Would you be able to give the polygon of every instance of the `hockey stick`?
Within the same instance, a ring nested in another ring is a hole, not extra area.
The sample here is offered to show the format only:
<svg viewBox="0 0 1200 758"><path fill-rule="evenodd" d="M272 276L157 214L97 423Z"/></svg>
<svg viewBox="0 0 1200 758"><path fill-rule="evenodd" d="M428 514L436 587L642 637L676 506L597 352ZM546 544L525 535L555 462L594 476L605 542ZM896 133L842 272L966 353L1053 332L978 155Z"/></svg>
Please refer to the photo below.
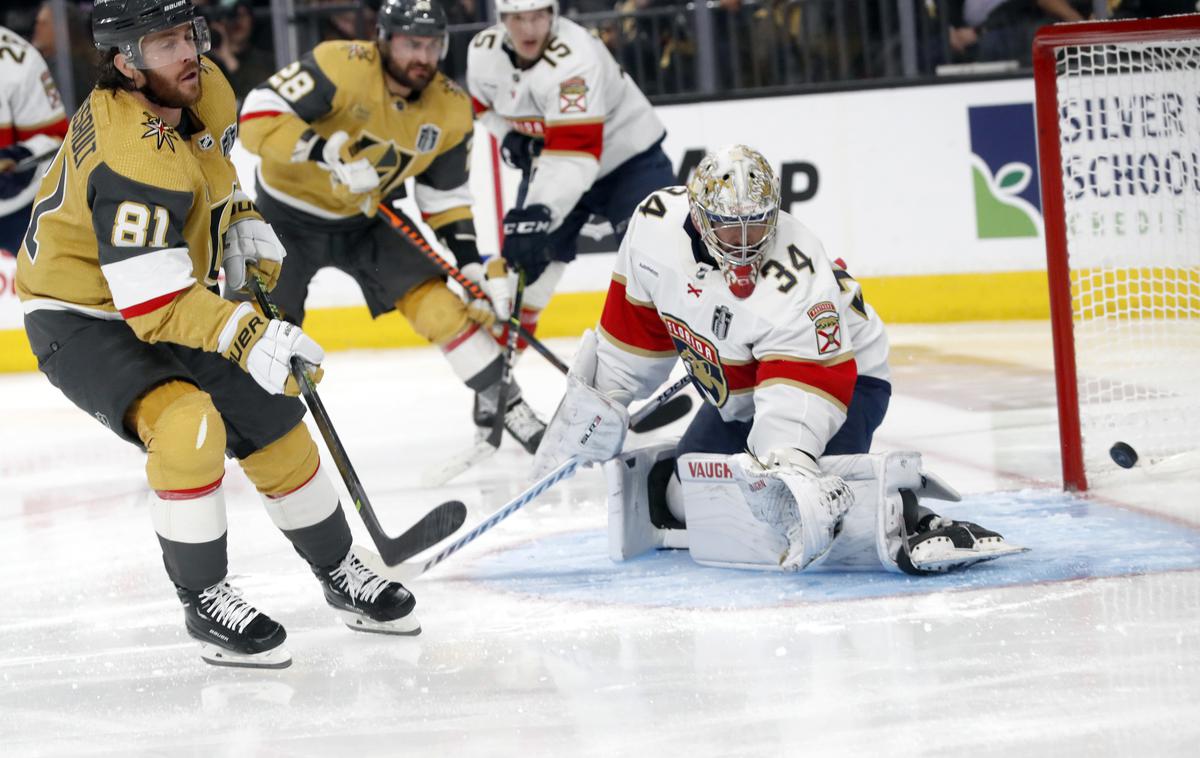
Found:
<svg viewBox="0 0 1200 758"><path fill-rule="evenodd" d="M475 299L487 299L487 296L477 284L462 274L460 270L451 264L430 247L428 243L389 208L384 203L380 203L379 208L391 227L415 245L426 257L463 288ZM568 366L552 352L524 326L520 324L519 317L516 321L520 335L531 347L564 374L569 370ZM514 306L514 311L520 312Z"/></svg>
<svg viewBox="0 0 1200 758"><path fill-rule="evenodd" d="M373 560L374 556L368 553L361 557L372 569L384 576L404 582L417 578L461 549L485 532L491 529L556 483L572 476L582 461L573 455L533 484L526 490L461 537L427 560L383 567ZM632 428L689 383L690 377L684 377L662 392L631 418L630 424Z"/></svg>
<svg viewBox="0 0 1200 758"><path fill-rule="evenodd" d="M300 357L292 356L291 369L318 428L352 498L356 509L384 563L390 566L397 564L453 534L465 521L467 510L461 501L448 501L438 505L398 537L389 537L382 527L327 413L309 373ZM257 273L250 277L250 286L260 307L273 318L280 319L280 313L267 295L262 280Z"/></svg>
<svg viewBox="0 0 1200 758"><path fill-rule="evenodd" d="M507 402L513 382L512 374L517 348L519 329L519 315L525 287L525 272L518 269L517 284L513 299L513 304L508 321L509 329L504 355L503 368L497 402L493 427L487 439L487 443L497 450L500 446L504 431L504 423L507 407Z"/></svg>
<svg viewBox="0 0 1200 758"><path fill-rule="evenodd" d="M691 375L685 375L664 390L631 416L629 424L630 431L642 433L656 429L678 420L690 411L692 404L691 398L686 395L671 399L691 383Z"/></svg>
<svg viewBox="0 0 1200 758"><path fill-rule="evenodd" d="M473 298L486 300L487 296L477 283L468 278L456 267L436 252L392 211L382 202L379 208L394 229L411 241L425 256L465 290ZM642 433L665 426L686 415L692 407L692 399L684 394L669 404L659 404L654 406L659 412L643 416L639 426L630 426L632 431ZM555 354L515 319L510 319L510 329L513 322L517 322L521 338L563 374L569 373L569 366ZM514 304L513 312L519 313L519 304ZM441 481L448 481L452 476Z"/></svg>
<svg viewBox="0 0 1200 758"><path fill-rule="evenodd" d="M374 564L373 557L369 553L360 557L371 568L384 577L401 581L410 581L422 575L446 559L526 505L555 484L570 477L574 474L581 462L579 458L572 456L550 472L535 482L527 489L468 532L430 558L423 561L389 566L385 568Z"/></svg>
<svg viewBox="0 0 1200 758"><path fill-rule="evenodd" d="M32 155L25 158L15 164L9 171L16 173L27 171L36 167L43 161L53 158L58 153L58 146L54 149L38 155Z"/></svg>

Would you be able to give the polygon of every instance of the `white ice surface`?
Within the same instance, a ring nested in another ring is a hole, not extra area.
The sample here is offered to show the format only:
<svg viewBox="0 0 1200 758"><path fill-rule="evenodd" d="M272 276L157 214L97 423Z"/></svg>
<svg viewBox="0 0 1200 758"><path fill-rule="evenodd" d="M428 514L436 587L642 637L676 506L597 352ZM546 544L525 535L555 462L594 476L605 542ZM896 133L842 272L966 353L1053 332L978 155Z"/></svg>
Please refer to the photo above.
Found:
<svg viewBox="0 0 1200 758"><path fill-rule="evenodd" d="M602 548L604 486L598 470L582 471L413 585L425 633L413 639L354 634L334 620L307 568L270 522L235 463L226 474L231 569L248 598L287 626L294 665L278 673L220 669L203 665L188 637L147 515L141 455L69 404L41 375L0 376L0 728L0 755L451 755L457 756L788 755L1195 755L1200 738L1200 575L1194 567L1093 578L1087 568L1107 550L1102 539L1077 558L1076 579L955 588L933 582L884 597L786 598L764 605L739 571L736 581L675 561L681 587L711 583L710 602L697 606L671 594L671 572L657 578L663 597L612 601L611 583L645 570L645 564L607 565L592 554L552 554L555 543ZM892 328L896 393L875 447L920 449L928 466L968 493L1033 489L1033 498L1051 495L1059 480L1048 328L1043 322ZM435 351L332 353L320 391L386 528L396 534L440 500L459 497L469 505L471 525L524 488L529 459L512 444L447 488L421 491L421 469L470 444L469 399ZM1090 502L1168 530L1184 546L1193 544L1200 513L1196 484L1133 479ZM517 371L532 405L548 416L564 383L559 375L532 352ZM1030 558L1053 552L1055 519L1029 517L1040 547ZM605 602L590 602L585 584L598 564L610 573ZM539 561L575 569L570 593ZM1084 503L1069 519L1099 519ZM1113 528L1109 540L1124 545L1126 528ZM572 341L551 341L568 358Z"/></svg>

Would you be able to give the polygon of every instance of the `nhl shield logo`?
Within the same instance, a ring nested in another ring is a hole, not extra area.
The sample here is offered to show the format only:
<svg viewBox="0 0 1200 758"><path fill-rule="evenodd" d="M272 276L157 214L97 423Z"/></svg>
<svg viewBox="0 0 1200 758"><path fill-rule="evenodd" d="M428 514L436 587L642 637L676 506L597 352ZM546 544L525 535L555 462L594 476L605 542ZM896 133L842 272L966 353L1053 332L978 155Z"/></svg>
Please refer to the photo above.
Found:
<svg viewBox="0 0 1200 758"><path fill-rule="evenodd" d="M423 153L427 153L433 151L437 145L441 131L439 127L433 124L423 124L419 129L415 147L418 152Z"/></svg>
<svg viewBox="0 0 1200 758"><path fill-rule="evenodd" d="M715 308L713 312L712 323L712 330L715 337L719 340L723 340L726 338L732 318L732 313L725 305L720 305Z"/></svg>
<svg viewBox="0 0 1200 758"><path fill-rule="evenodd" d="M200 137L197 144L201 150L209 150L214 146L215 142L211 134L206 133Z"/></svg>

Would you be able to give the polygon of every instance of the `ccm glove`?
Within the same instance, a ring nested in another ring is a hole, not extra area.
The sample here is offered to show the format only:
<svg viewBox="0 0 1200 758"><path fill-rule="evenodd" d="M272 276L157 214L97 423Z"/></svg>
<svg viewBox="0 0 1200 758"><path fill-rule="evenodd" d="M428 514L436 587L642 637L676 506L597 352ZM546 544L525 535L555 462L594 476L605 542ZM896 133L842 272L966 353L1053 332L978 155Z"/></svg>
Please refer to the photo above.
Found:
<svg viewBox="0 0 1200 758"><path fill-rule="evenodd" d="M503 223L504 239L502 253L505 260L512 266L524 272L526 285L532 284L543 273L550 261L551 256L548 246L548 242L551 223L551 211L546 205L536 204L522 208L513 208L506 213Z"/></svg>
<svg viewBox="0 0 1200 758"><path fill-rule="evenodd" d="M513 286L506 263L502 257L493 257L485 263L471 263L461 268L463 275L477 284L486 296L486 300L476 299L468 304L468 317L473 321L489 329L496 320L506 321L511 317L513 294Z"/></svg>
<svg viewBox="0 0 1200 758"><path fill-rule="evenodd" d="M543 146L543 141L520 133L514 130L507 133L503 138L500 149L502 160L510 167L518 170L527 175L532 171L533 160L541 153Z"/></svg>
<svg viewBox="0 0 1200 758"><path fill-rule="evenodd" d="M224 246L222 265L225 273L227 288L233 291L245 291L249 275L261 274L264 278L267 291L273 289L278 280L286 251L270 225L259 219L250 217L240 220L230 225L223 238Z"/></svg>
<svg viewBox="0 0 1200 758"><path fill-rule="evenodd" d="M310 366L313 382L319 382L324 373L319 365L325 357L322 348L292 323L274 319L268 319L257 311L248 303L240 303L230 317L220 335L217 347L222 356L236 363L270 394L299 395L300 390L291 371L291 358L297 355Z"/></svg>
<svg viewBox="0 0 1200 758"><path fill-rule="evenodd" d="M335 185L342 185L350 194L362 194L377 189L379 182L379 176L374 166L365 158L354 158L349 146L349 135L343 131L338 131L329 137L321 148L321 158L318 162L319 167L329 172L333 178Z"/></svg>

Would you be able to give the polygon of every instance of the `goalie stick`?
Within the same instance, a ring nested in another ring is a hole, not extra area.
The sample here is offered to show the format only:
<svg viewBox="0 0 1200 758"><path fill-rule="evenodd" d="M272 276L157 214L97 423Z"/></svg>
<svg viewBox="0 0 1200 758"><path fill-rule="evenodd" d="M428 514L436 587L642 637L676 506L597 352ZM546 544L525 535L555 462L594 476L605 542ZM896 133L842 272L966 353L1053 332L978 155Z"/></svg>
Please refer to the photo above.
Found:
<svg viewBox="0 0 1200 758"><path fill-rule="evenodd" d="M327 413L301 357L292 356L291 369L317 426L353 500L355 508L362 520L384 564L390 566L398 564L453 534L465 520L467 507L460 501L447 501L437 506L420 519L416 524L397 537L390 537L383 529ZM280 313L267 295L260 277L256 272L250 279L250 286L260 307L273 318L280 319Z"/></svg>
<svg viewBox="0 0 1200 758"><path fill-rule="evenodd" d="M395 564L384 564L368 550L359 557L374 571L384 577L403 582L417 578L462 549L468 544L526 505L555 484L572 476L582 462L579 458L572 456L465 534L430 558L423 561ZM634 426L689 383L690 377L684 377L662 392L631 418L630 427Z"/></svg>

